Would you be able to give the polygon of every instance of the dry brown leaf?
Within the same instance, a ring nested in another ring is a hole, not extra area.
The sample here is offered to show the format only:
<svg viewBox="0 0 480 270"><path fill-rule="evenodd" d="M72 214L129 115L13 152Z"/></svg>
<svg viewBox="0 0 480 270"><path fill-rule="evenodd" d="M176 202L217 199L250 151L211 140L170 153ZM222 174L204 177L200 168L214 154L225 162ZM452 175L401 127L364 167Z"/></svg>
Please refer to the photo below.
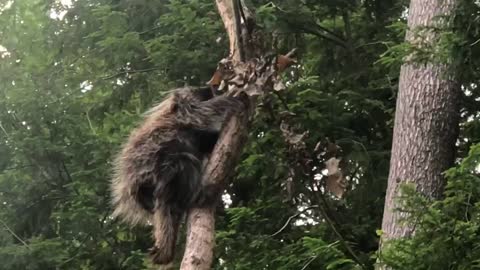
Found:
<svg viewBox="0 0 480 270"><path fill-rule="evenodd" d="M287 143L297 148L297 149L306 147L305 146L305 142L304 141L305 139L309 134L308 130L300 134L299 133L295 133L292 129L286 122L282 121L280 125L280 129L282 132L284 138Z"/></svg>
<svg viewBox="0 0 480 270"><path fill-rule="evenodd" d="M339 174L327 176L326 182L326 186L327 190L334 194L336 197L341 198L345 192L345 185L344 181L343 176L340 172Z"/></svg>
<svg viewBox="0 0 480 270"><path fill-rule="evenodd" d="M285 69L294 64L296 64L296 60L289 57L290 56L282 55L278 55L277 60L277 70L280 72L284 71Z"/></svg>
<svg viewBox="0 0 480 270"><path fill-rule="evenodd" d="M339 167L340 159L338 159L334 157L331 158L324 162L326 163L325 164L326 168L328 171L327 175L331 175L335 174L339 172Z"/></svg>
<svg viewBox="0 0 480 270"><path fill-rule="evenodd" d="M216 87L220 85L222 80L222 75L220 71L218 70L216 70L211 79L207 82L207 86L208 85Z"/></svg>

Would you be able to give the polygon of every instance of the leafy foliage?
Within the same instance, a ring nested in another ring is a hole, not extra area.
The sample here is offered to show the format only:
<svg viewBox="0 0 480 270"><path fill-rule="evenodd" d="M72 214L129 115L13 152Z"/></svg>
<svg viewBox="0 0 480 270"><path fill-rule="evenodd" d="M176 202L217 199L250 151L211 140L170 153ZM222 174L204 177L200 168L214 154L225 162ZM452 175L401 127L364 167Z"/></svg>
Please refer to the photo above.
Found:
<svg viewBox="0 0 480 270"><path fill-rule="evenodd" d="M141 114L174 86L202 84L209 80L219 60L228 53L225 32L212 0L180 0L158 1L132 0L90 0L74 1L16 0L0 2L0 205L0 269L151 269L145 254L152 243L147 228L129 228L111 218L108 188L112 158L129 132L141 118ZM267 45L280 52L298 46L299 65L283 75L288 91L265 98L258 110L242 160L225 194L227 207L218 211L215 269L372 269L378 244L376 232L380 225L388 168L399 69L405 51L404 38L406 1L378 0L352 1L303 1L293 0L271 1L255 0L250 3L258 9L258 21L273 41ZM446 39L464 59L459 65L462 85L464 89L459 157L466 156L466 149L480 141L478 73L479 68L478 5L465 0L456 19L456 39ZM478 259L475 252L474 192L470 190L469 220L452 221L462 203L458 193L450 196L455 203L438 202L435 207L436 218L459 227L452 245L457 247L462 240L471 245L456 255L446 254L466 266ZM324 164L329 154L328 145L335 145L347 186L345 197L337 199L325 190ZM473 175L456 168L449 173L451 192L473 189ZM308 132L303 150L293 149L283 138L281 125L286 120L297 133ZM434 247L437 254L445 254L451 245L439 244ZM403 255L389 259L407 261L415 258ZM419 253L426 250L405 242ZM464 162L460 168L474 168Z"/></svg>
<svg viewBox="0 0 480 270"><path fill-rule="evenodd" d="M445 196L442 200L433 202L416 193L414 187L408 186L404 188L402 200L403 204L401 211L406 211L409 215L406 221L416 226L416 234L411 238L392 241L387 244L387 248L382 254L382 261L394 269L475 269L479 267L480 249L479 243L480 237L479 231L480 225L480 177L478 173L478 165L480 161L480 144L472 146L469 156L463 160L459 166L448 170L446 174L448 181L445 191Z"/></svg>

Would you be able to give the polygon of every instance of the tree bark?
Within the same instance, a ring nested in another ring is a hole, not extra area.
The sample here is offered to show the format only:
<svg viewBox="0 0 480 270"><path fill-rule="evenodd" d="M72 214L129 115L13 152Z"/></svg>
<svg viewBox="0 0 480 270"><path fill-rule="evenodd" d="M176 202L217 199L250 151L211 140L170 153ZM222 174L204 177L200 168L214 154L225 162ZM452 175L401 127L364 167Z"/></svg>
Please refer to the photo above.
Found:
<svg viewBox="0 0 480 270"><path fill-rule="evenodd" d="M189 227L187 233L187 241L186 248L180 269L205 270L209 269L212 261L213 261L213 247L215 243L215 236L214 238L215 227L214 208L199 208L197 209L193 209L189 215L187 222Z"/></svg>
<svg viewBox="0 0 480 270"><path fill-rule="evenodd" d="M397 206L396 201L400 191L400 186L404 183L412 183L416 185L418 191L427 196L434 199L441 196L444 185L444 179L441 173L453 164L459 119L457 104L460 91L459 86L455 79L455 73L452 59L439 59L432 58L422 62L416 60L417 55L413 53L407 57L401 69L398 95L396 109L390 168L382 226L382 242L389 239L408 236L414 233L414 227L400 224L400 219L406 215L394 210ZM447 29L451 24L457 0L412 0L410 4L406 40L415 48L430 48L435 46L443 29Z"/></svg>

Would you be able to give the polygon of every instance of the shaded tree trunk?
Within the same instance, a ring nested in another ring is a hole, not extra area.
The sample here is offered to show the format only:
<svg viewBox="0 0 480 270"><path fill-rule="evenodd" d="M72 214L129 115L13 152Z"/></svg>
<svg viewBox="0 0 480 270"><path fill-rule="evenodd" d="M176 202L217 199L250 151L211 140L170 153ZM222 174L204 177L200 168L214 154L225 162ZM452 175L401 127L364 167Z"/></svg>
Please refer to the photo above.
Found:
<svg viewBox="0 0 480 270"><path fill-rule="evenodd" d="M431 198L438 198L442 194L444 183L442 172L453 164L458 125L458 112L457 103L459 95L459 86L456 82L454 68L452 59L440 59L434 56L419 63L419 55L414 52L407 57L401 69L395 120L390 170L382 225L383 235L382 241L411 235L415 228L407 225L399 224L403 214L394 210L400 187L403 183L414 183L418 191ZM443 29L447 29L451 24L456 0L412 0L410 4L408 22L409 29L405 40L416 48L431 48L436 46Z"/></svg>

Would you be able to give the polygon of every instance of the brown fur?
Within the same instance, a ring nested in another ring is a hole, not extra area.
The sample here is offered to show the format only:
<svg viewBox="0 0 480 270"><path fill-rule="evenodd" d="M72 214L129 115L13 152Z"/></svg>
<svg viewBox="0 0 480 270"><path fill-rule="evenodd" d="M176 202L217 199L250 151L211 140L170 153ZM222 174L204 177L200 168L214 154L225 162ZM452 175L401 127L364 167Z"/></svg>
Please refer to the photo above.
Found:
<svg viewBox="0 0 480 270"><path fill-rule="evenodd" d="M160 264L169 264L173 259L177 232L180 221L188 209L207 201L216 201L210 198L201 182L203 164L213 149L224 121L228 113L239 109L244 104L235 98L222 96L214 97L201 89L177 89L161 103L148 112L142 124L132 132L129 138L115 162L115 172L111 185L114 209L114 216L118 216L131 225L153 223L155 243L151 251L153 262Z"/></svg>

